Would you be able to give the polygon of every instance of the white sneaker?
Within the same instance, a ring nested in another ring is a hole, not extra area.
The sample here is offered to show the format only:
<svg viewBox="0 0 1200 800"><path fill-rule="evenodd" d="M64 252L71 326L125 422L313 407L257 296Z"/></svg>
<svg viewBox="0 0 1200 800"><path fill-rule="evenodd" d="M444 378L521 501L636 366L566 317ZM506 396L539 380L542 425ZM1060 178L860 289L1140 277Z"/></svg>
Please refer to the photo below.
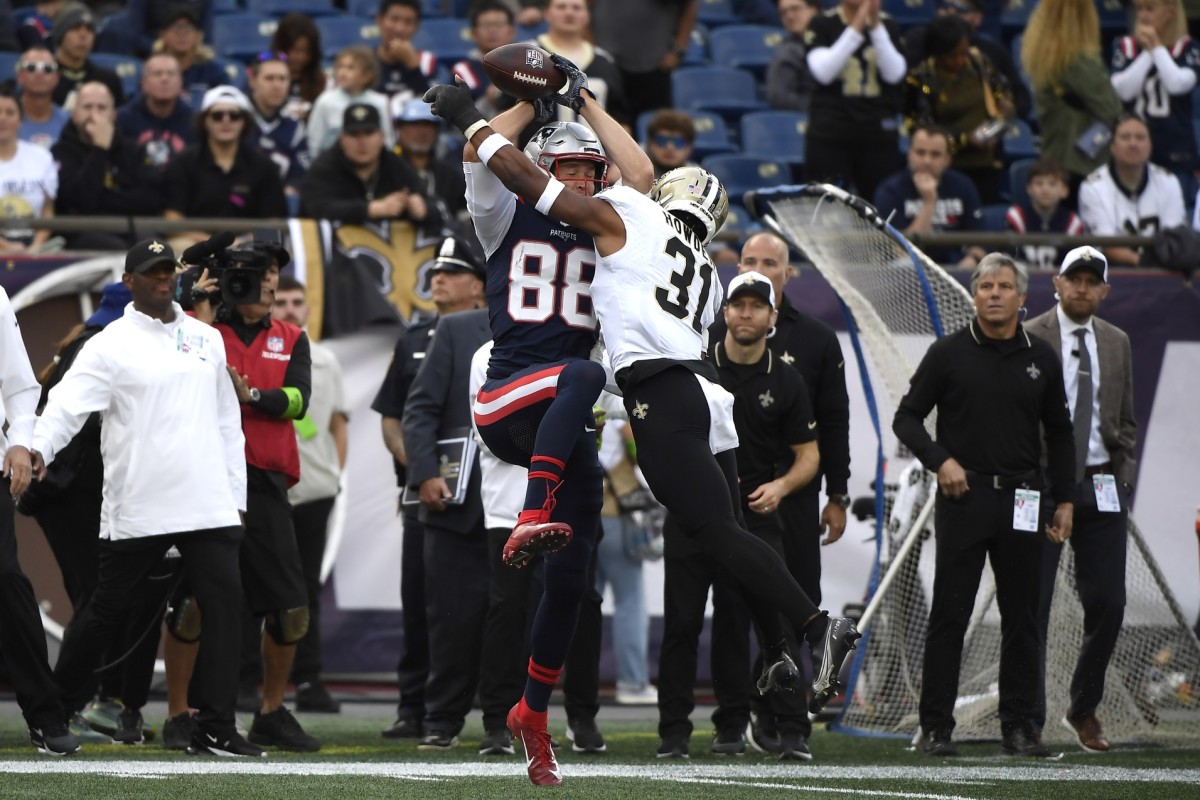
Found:
<svg viewBox="0 0 1200 800"><path fill-rule="evenodd" d="M624 705L657 705L658 699L657 689L652 685L648 684L643 687L634 689L626 689L618 687L616 693L616 703Z"/></svg>

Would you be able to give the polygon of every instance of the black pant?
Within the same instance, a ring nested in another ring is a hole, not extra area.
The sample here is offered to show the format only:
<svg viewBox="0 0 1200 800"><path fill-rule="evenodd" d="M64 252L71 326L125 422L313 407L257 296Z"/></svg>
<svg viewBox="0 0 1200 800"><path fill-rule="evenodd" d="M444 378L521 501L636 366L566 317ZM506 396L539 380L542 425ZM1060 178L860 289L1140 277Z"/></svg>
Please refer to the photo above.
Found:
<svg viewBox="0 0 1200 800"><path fill-rule="evenodd" d="M898 138L896 134L885 135L875 142L852 142L814 137L811 132L806 139L805 172L807 180L811 182L828 182L838 184L869 202L873 202L876 188L882 181L901 168L902 162L898 147ZM820 120L812 120L811 131L820 129Z"/></svg>
<svg viewBox="0 0 1200 800"><path fill-rule="evenodd" d="M1076 499L1072 536L1069 540L1075 559L1075 587L1084 610L1083 639L1070 687L1069 719L1076 721L1093 714L1103 698L1105 675L1121 629L1126 601L1126 564L1128 497L1121 489L1121 512L1099 512L1090 477L1080 484ZM1045 670L1048 626L1062 544L1047 543L1043 552L1041 576L1041 594L1038 612L1038 631L1043 653L1040 663L1037 710L1034 718L1039 729L1044 726L1046 713Z"/></svg>
<svg viewBox="0 0 1200 800"><path fill-rule="evenodd" d="M7 478L0 478L0 652L5 660L18 703L29 726L43 728L64 721L64 710L59 698L59 692L50 670L44 629L31 583L21 569L18 558L14 519L14 507Z"/></svg>
<svg viewBox="0 0 1200 800"><path fill-rule="evenodd" d="M292 681L297 684L319 682L322 667L320 620L321 570L326 544L328 520L336 498L330 497L293 506L292 516L309 603L309 622L307 632L298 644L292 670Z"/></svg>
<svg viewBox="0 0 1200 800"><path fill-rule="evenodd" d="M243 532L239 526L182 533L100 542L99 583L89 603L66 632L54 676L62 690L62 704L70 713L80 709L95 693L98 680L94 671L113 634L118 630L128 614L135 596L129 591L153 571L172 544L182 553L184 574L202 612L204 632L200 644L192 691L199 705L198 723L207 730L225 732L233 730L239 656L241 586L238 559Z"/></svg>
<svg viewBox="0 0 1200 800"><path fill-rule="evenodd" d="M672 107L671 94L670 72L658 69L643 73L634 73L621 69L622 84L629 109L629 122L634 125L641 113Z"/></svg>
<svg viewBox="0 0 1200 800"><path fill-rule="evenodd" d="M999 715L1003 735L1019 728L1033 730L1040 658L1036 624L1044 530L1053 509L1044 499L1036 533L1013 530L1014 489L997 490L985 485L975 485L958 500L939 494L935 503L936 545L935 580L925 648L920 705L920 724L929 737L950 736L955 724L953 713L959 682L964 636L971 617L986 558L990 560L996 583L996 598L1001 617L1001 650L999 674Z"/></svg>
<svg viewBox="0 0 1200 800"><path fill-rule="evenodd" d="M429 634L426 607L424 544L424 526L419 520L416 507L405 507L403 515L400 591L403 639L401 656L397 666L399 693L398 718L415 720L419 724L425 717L425 686L429 673Z"/></svg>
<svg viewBox="0 0 1200 800"><path fill-rule="evenodd" d="M524 690L530 653L529 638L531 625L543 591L545 560L539 559L525 569L515 569L501 563L501 552L512 530L496 528L487 530L490 578L488 608L484 630L481 659L486 668L480 673L479 696L485 731L504 728L509 709L521 699ZM595 555L594 550L588 568L589 584L594 588L583 597L577 624L564 667L563 691L565 708L569 719L594 719L598 711L599 658L601 646L602 598L595 590Z"/></svg>
<svg viewBox="0 0 1200 800"><path fill-rule="evenodd" d="M461 533L426 522L424 542L426 583L425 587L429 650L429 673L425 689L424 732L457 735L461 730L477 689L484 624L488 605L487 539L482 529Z"/></svg>

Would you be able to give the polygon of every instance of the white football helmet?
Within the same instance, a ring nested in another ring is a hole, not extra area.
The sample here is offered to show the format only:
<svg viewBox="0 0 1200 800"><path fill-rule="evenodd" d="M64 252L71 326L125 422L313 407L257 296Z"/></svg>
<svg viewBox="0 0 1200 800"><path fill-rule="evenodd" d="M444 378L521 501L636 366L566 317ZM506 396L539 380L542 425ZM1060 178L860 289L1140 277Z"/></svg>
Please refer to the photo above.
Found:
<svg viewBox="0 0 1200 800"><path fill-rule="evenodd" d="M688 165L668 171L656 180L651 188L649 197L670 213L693 217L700 225L703 243L707 245L724 224L729 210L729 202L727 194L720 182L714 175L699 166Z"/></svg>
<svg viewBox="0 0 1200 800"><path fill-rule="evenodd" d="M596 164L594 194L607 186L607 172L609 163L602 145L594 132L582 124L574 122L554 122L544 126L537 131L524 148L525 154L538 166L554 177L564 181L582 180L578 178L564 178L558 174L557 166L560 161L590 161Z"/></svg>

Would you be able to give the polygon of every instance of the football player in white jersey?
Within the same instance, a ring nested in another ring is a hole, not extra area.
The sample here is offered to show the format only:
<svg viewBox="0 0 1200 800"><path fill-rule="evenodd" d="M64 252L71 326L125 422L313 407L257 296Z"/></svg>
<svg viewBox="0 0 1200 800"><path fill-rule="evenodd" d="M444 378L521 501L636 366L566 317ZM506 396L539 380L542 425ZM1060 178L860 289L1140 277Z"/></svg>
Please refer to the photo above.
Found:
<svg viewBox="0 0 1200 800"><path fill-rule="evenodd" d="M704 334L721 307L721 289L705 247L724 223L729 201L717 178L694 165L670 171L656 181L649 196L618 185L589 198L564 189L564 184L533 165L520 150L491 129L472 103L470 91L462 84L436 86L424 96L437 114L461 129L481 160L508 188L542 212L592 233L600 262L592 289L593 300L639 449L639 464L653 493L708 556L719 561L738 582L760 625L766 626L764 641L781 640L780 614L812 645L814 669L812 711L817 712L839 689L838 675L860 636L850 619L829 617L813 604L769 545L746 531L739 518L732 397L720 386L711 365L703 361ZM783 650L763 672L768 690L796 679L795 666ZM582 89L582 104L595 101Z"/></svg>

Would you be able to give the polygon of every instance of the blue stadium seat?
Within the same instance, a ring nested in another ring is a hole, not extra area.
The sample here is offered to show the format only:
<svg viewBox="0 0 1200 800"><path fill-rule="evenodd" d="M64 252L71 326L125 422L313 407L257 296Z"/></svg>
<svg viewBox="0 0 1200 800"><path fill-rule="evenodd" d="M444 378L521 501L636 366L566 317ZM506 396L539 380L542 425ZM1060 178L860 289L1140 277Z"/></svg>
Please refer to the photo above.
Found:
<svg viewBox="0 0 1200 800"><path fill-rule="evenodd" d="M341 13L333 4L332 0L244 0L247 12L277 17L281 17L289 13L301 13L314 18L333 15L337 15Z"/></svg>
<svg viewBox="0 0 1200 800"><path fill-rule="evenodd" d="M719 28L711 33L708 40L709 55L714 66L748 69L760 78L764 75L777 47L787 34L782 28L758 25L731 25Z"/></svg>
<svg viewBox="0 0 1200 800"><path fill-rule="evenodd" d="M742 204L741 196L735 198L731 196L728 216L716 238L719 240L734 243L740 243L754 233L762 229L762 227Z"/></svg>
<svg viewBox="0 0 1200 800"><path fill-rule="evenodd" d="M379 7L379 0L347 0L346 7L346 13L351 16L368 17L373 19L377 14Z"/></svg>
<svg viewBox="0 0 1200 800"><path fill-rule="evenodd" d="M19 62L21 54L13 52L0 52L0 81L14 79L16 64Z"/></svg>
<svg viewBox="0 0 1200 800"><path fill-rule="evenodd" d="M1002 28L1006 38L1023 32L1028 25L1028 21L1036 4L1036 0L1008 0L1004 7L1001 19Z"/></svg>
<svg viewBox="0 0 1200 800"><path fill-rule="evenodd" d="M790 171L787 164L735 154L711 155L702 161L702 166L714 174L722 183L731 199L740 202L745 192L755 189L766 188L790 183Z"/></svg>
<svg viewBox="0 0 1200 800"><path fill-rule="evenodd" d="M796 165L804 164L805 140L808 122L808 113L772 110L745 114L740 121L741 150L744 155Z"/></svg>
<svg viewBox="0 0 1200 800"><path fill-rule="evenodd" d="M707 47L707 31L701 26L697 26L690 34L687 48L681 60L681 66L705 66L710 64Z"/></svg>
<svg viewBox="0 0 1200 800"><path fill-rule="evenodd" d="M127 96L132 96L139 91L140 78L143 65L142 59L131 56L103 53L92 53L89 58L91 62L97 65L114 71L120 80L124 91Z"/></svg>
<svg viewBox="0 0 1200 800"><path fill-rule="evenodd" d="M891 16L901 28L927 23L932 20L936 12L936 5L935 0L882 0L882 10Z"/></svg>
<svg viewBox="0 0 1200 800"><path fill-rule="evenodd" d="M240 0L213 0L213 11L215 15L235 13L240 13L245 10Z"/></svg>
<svg viewBox="0 0 1200 800"><path fill-rule="evenodd" d="M247 68L245 64L235 60L218 57L214 57L213 62L222 68L226 75L230 85L234 86L244 92L248 92L248 85Z"/></svg>
<svg viewBox="0 0 1200 800"><path fill-rule="evenodd" d="M1008 169L1009 177L1009 193L1012 204L1026 201L1028 197L1026 189L1029 173L1033 164L1038 160L1034 158L1024 158L1011 163Z"/></svg>
<svg viewBox="0 0 1200 800"><path fill-rule="evenodd" d="M213 45L217 55L242 61L249 61L259 53L267 50L278 24L274 18L258 14L241 13L221 15L214 17L213 25L214 29Z"/></svg>
<svg viewBox="0 0 1200 800"><path fill-rule="evenodd" d="M732 0L699 0L697 11L697 21L709 28L715 28L723 25L738 24L743 20L736 12Z"/></svg>
<svg viewBox="0 0 1200 800"><path fill-rule="evenodd" d="M765 110L766 104L757 97L757 86L753 76L749 71L718 67L692 67L676 69L671 75L673 106L689 112L700 110L713 111L727 117L739 117L743 112Z"/></svg>
<svg viewBox="0 0 1200 800"><path fill-rule="evenodd" d="M425 19L413 37L413 44L419 49L434 53L440 64L451 65L467 57L475 47L471 34L469 23L466 19L458 18Z"/></svg>
<svg viewBox="0 0 1200 800"><path fill-rule="evenodd" d="M1129 28L1129 20L1124 3L1120 0L1098 0L1097 7L1101 30L1106 33L1114 35L1124 34Z"/></svg>
<svg viewBox="0 0 1200 800"><path fill-rule="evenodd" d="M325 53L334 54L346 47L357 44L367 44L372 47L376 46L380 37L379 29L373 18L352 16L319 17L315 22L321 37L322 48Z"/></svg>
<svg viewBox="0 0 1200 800"><path fill-rule="evenodd" d="M1023 120L1014 118L1009 123L1005 131L1003 139L1006 162L1010 164L1017 160L1037 157L1039 153L1038 143L1028 123Z"/></svg>
<svg viewBox="0 0 1200 800"><path fill-rule="evenodd" d="M1008 204L989 204L983 206L981 210L981 219L982 229L987 232L1000 232L1004 230L1004 218L1009 206Z"/></svg>

